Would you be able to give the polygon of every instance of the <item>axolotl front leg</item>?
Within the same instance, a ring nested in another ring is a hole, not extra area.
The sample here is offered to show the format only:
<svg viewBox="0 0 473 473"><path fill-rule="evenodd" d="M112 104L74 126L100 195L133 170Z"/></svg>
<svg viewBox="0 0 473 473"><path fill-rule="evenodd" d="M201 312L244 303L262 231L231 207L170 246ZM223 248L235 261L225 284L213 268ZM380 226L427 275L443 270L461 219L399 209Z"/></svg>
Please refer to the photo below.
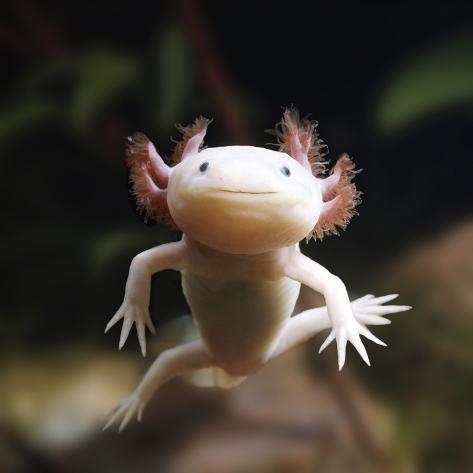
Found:
<svg viewBox="0 0 473 473"><path fill-rule="evenodd" d="M321 331L332 328L332 323L327 311L327 307L320 307L306 310L290 318L285 326L270 358L274 358L291 349L309 340ZM411 309L411 306L401 305L382 305L397 298L399 294L393 294L377 297L370 293L351 302L351 307L353 314L360 329L361 334L365 335L367 331L366 325L386 325L392 322L383 316L406 311ZM324 344L319 351L319 353L328 345ZM368 338L374 337L369 331Z"/></svg>
<svg viewBox="0 0 473 473"><path fill-rule="evenodd" d="M126 285L124 301L117 312L108 323L105 329L105 333L120 320L124 319L119 344L120 350L126 341L132 326L135 322L138 337L143 356L146 356L146 348L145 327L149 328L151 332L155 332L149 312L151 277L154 273L167 269L182 270L186 263L188 247L182 240L178 242L165 244L138 254L132 261ZM104 428L110 425L123 415L120 430L124 428L135 413L141 419L143 409L158 387L178 375L214 365L214 359L200 339L167 350L158 357L151 366L135 390L117 409L112 415Z"/></svg>
<svg viewBox="0 0 473 473"><path fill-rule="evenodd" d="M360 333L375 343L386 346L363 325L355 319L345 285L338 277L333 275L325 268L299 252L293 252L285 268L285 276L298 281L323 295L326 302L327 311L331 324L332 330L320 349L320 352L335 339L337 344L339 369L341 370L345 362L347 341L351 342L365 362L370 365L367 352L360 338ZM290 335L297 337L304 337L304 332ZM299 328L299 333L304 329Z"/></svg>
<svg viewBox="0 0 473 473"><path fill-rule="evenodd" d="M135 324L140 345L143 356L146 356L146 341L145 332L146 326L155 335L155 329L151 320L149 310L151 287L151 277L154 273L168 269L180 270L185 264L187 249L186 244L182 241L164 244L145 251L135 256L131 263L125 291L124 301L116 313L110 320L105 329L105 333L119 321L123 318L123 323L119 345L120 350L127 339L133 324Z"/></svg>

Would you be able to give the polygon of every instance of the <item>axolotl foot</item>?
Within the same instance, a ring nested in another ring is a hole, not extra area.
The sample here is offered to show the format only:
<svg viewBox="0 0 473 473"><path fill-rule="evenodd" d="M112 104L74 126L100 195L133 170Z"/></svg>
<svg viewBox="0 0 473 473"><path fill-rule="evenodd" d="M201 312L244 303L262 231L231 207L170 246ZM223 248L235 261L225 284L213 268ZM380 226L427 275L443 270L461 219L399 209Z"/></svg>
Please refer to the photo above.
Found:
<svg viewBox="0 0 473 473"><path fill-rule="evenodd" d="M133 324L135 324L141 350L143 357L146 356L146 337L145 332L146 328L155 336L156 331L150 316L149 309L146 307L137 305L124 301L123 303L115 314L109 321L105 329L105 334L118 322L123 318L123 324L120 337L119 348L121 350L125 343L128 337Z"/></svg>
<svg viewBox="0 0 473 473"><path fill-rule="evenodd" d="M325 306L307 310L292 317L286 326L271 356L273 358L298 345L307 341L320 332L327 329L332 329L328 337L322 345L319 353L332 341L337 338L339 358L339 367L341 368L345 360L346 345L348 341L352 342L358 350L365 361L369 363L366 351L360 339L361 335L384 347L385 343L380 340L368 330L367 325L386 325L392 322L383 316L410 310L411 306L399 305L382 305L393 300L399 295L393 294L380 297L369 295L364 296L351 302L350 306L354 317L350 328L352 333L347 333L346 327L341 327L334 328Z"/></svg>
<svg viewBox="0 0 473 473"><path fill-rule="evenodd" d="M392 322L383 315L411 310L411 306L395 305L381 305L398 297L398 294L385 295L387 296L375 297L372 295L366 295L351 302L351 306L355 320L349 321L345 324L333 327L330 333L319 349L320 354L333 340L337 340L338 362L340 371L344 365L345 361L346 344L349 340L365 362L370 365L368 355L359 335L362 335L368 339L379 345L386 346L386 344L374 335L368 329L365 325L385 325Z"/></svg>
<svg viewBox="0 0 473 473"><path fill-rule="evenodd" d="M138 421L141 421L142 415L147 401L141 394L137 388L128 398L127 398L120 403L116 407L109 416L109 417L103 429L104 430L108 429L112 425L121 419L118 430L121 432L135 415L136 415Z"/></svg>

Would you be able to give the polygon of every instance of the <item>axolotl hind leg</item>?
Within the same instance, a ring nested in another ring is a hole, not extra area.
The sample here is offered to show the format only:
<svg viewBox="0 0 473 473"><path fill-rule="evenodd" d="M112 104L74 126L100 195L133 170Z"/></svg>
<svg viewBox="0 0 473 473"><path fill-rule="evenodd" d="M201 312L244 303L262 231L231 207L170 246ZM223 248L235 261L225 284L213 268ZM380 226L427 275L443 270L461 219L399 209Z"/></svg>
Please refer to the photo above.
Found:
<svg viewBox="0 0 473 473"><path fill-rule="evenodd" d="M174 347L163 352L157 357L133 393L119 405L110 416L103 430L122 419L118 431L122 431L135 414L140 421L144 409L147 403L159 387L176 376L192 371L213 366L214 362L212 357L201 340L197 340Z"/></svg>

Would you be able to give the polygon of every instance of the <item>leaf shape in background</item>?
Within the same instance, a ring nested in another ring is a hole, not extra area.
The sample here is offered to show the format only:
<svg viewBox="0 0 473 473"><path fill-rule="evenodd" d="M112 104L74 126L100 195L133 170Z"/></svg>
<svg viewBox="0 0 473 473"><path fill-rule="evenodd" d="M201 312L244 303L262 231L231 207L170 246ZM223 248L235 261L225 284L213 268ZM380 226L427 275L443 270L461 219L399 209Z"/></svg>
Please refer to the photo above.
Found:
<svg viewBox="0 0 473 473"><path fill-rule="evenodd" d="M138 64L129 57L110 51L94 51L84 56L78 63L77 86L72 98L70 113L70 118L73 126L81 132L86 132L93 126L94 120L99 112L117 98L120 93L134 82L138 76L139 68Z"/></svg>
<svg viewBox="0 0 473 473"><path fill-rule="evenodd" d="M160 38L157 62L157 82L158 86L156 123L159 129L169 129L170 124L178 122L183 108L188 97L193 79L193 69L191 63L191 57L188 43L182 29L177 26L173 25L166 30Z"/></svg>
<svg viewBox="0 0 473 473"><path fill-rule="evenodd" d="M76 65L73 59L68 57L60 57L60 58L47 61L35 65L22 80L21 87L21 93L27 93L36 92L46 87L52 87L57 86L58 82L62 80L66 80L69 82L74 75L75 71Z"/></svg>
<svg viewBox="0 0 473 473"><path fill-rule="evenodd" d="M375 114L375 121L377 129L384 133L393 133L411 124L412 122L445 108L461 105L473 106L473 35L463 35L448 41L412 58L392 79L382 93Z"/></svg>
<svg viewBox="0 0 473 473"><path fill-rule="evenodd" d="M166 242L166 236L162 237L161 233L151 232L144 232L141 230L114 230L97 237L92 241L89 253L89 266L92 273L100 273L110 265L128 252L138 252Z"/></svg>
<svg viewBox="0 0 473 473"><path fill-rule="evenodd" d="M9 109L7 108L0 110L0 143L19 135L28 129L53 117L58 113L58 109L51 100L31 99Z"/></svg>

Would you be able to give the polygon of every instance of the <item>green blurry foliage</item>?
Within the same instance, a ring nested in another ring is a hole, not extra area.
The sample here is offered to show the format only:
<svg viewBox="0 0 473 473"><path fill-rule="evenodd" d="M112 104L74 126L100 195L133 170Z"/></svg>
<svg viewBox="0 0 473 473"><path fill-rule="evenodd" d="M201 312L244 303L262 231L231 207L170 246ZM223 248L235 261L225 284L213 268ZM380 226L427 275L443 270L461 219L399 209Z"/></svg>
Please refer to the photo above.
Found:
<svg viewBox="0 0 473 473"><path fill-rule="evenodd" d="M423 53L417 53L396 72L385 88L381 95L375 114L375 121L377 129L385 134L397 132L407 127L417 120L448 107L459 106L473 107L473 35L464 35L459 37L447 39L444 43L432 47Z"/></svg>
<svg viewBox="0 0 473 473"><path fill-rule="evenodd" d="M3 251L2 258L11 275L4 287L7 293L16 287L24 287L22 281L34 282L21 299L4 301L4 313L12 314L9 323L2 332L8 346L25 344L30 337L52 336L59 338L76 323L88 331L81 314L88 313L87 320L99 324L96 314L108 314L102 304L110 304L105 299L92 301L98 274L120 267L119 275L125 276L130 257L140 251L176 238L175 234L163 226L145 227L133 217L127 195L122 138L136 127L146 132L158 122L169 127L186 111L197 115L195 102L187 103L194 79L190 46L182 28L171 21L160 33L154 46L134 56L127 51L91 45L87 50L67 50L63 54L27 61L23 72L8 95L0 102L0 144L5 150L1 154L6 163L5 174L13 176L5 184L5 193L11 195L18 188L28 188L15 199L8 199L4 214L9 220L8 228L27 236L27 243L12 236L8 241L8 251ZM67 330L62 322L53 332L38 322L44 317L62 319L54 305L63 306L73 304ZM122 277L112 278L99 284L108 295L115 283L122 285ZM32 215L37 221L32 224L17 217L18 205L24 214ZM71 287L92 296L77 303ZM99 201L107 213L98 216ZM162 146L172 148L172 143L165 139ZM124 113L123 108L131 105L133 111Z"/></svg>
<svg viewBox="0 0 473 473"><path fill-rule="evenodd" d="M194 69L192 66L190 49L182 28L172 25L165 30L160 38L158 45L157 60L157 69L160 75L156 78L157 82L156 107L156 126L161 130L169 128L170 124L178 123L184 114L183 111L187 106L194 77Z"/></svg>
<svg viewBox="0 0 473 473"><path fill-rule="evenodd" d="M101 273L107 270L121 258L131 253L136 252L140 247L143 251L149 248L170 241L165 234L160 232L159 234L147 232L141 230L119 229L115 229L104 233L94 239L91 243L89 251L89 267L92 273Z"/></svg>
<svg viewBox="0 0 473 473"><path fill-rule="evenodd" d="M88 53L67 60L61 59L54 60L27 75L20 87L17 95L15 94L11 103L4 105L0 111L0 143L9 140L21 139L24 135L30 132L32 127L39 124L43 126L59 118L63 124L82 135L91 132L97 121L97 117L107 106L111 106L121 94L138 79L138 64L128 57L111 51L94 50ZM58 96L50 92L59 84L67 90ZM18 99L19 94L22 98Z"/></svg>
<svg viewBox="0 0 473 473"><path fill-rule="evenodd" d="M97 115L108 105L114 102L120 94L136 82L139 74L139 64L129 57L115 52L95 50L81 57L77 63L77 72L75 76L75 85L70 105L70 120L73 127L82 132L91 130L95 123Z"/></svg>
<svg viewBox="0 0 473 473"><path fill-rule="evenodd" d="M20 138L38 124L43 123L57 116L59 112L57 105L48 100L34 97L12 107L6 107L0 111L0 144L5 142L10 139Z"/></svg>
<svg viewBox="0 0 473 473"><path fill-rule="evenodd" d="M21 139L37 123L46 124L53 119L60 119L62 124L81 137L91 136L97 125L99 119L105 111L111 111L117 104L127 99L142 106L159 130L168 129L182 118L184 107L187 113L192 105L190 97L195 77L189 45L182 28L171 23L158 38L157 49L150 61L139 61L127 54L114 50L97 47L85 52L70 53L68 57L53 58L44 64L35 64L20 82L18 89L0 109L0 141Z"/></svg>
<svg viewBox="0 0 473 473"><path fill-rule="evenodd" d="M45 94L53 87L59 86L61 82L68 81L73 74L77 64L75 61L75 55L70 56L60 56L34 65L22 79L19 88L21 94L29 95L38 94Z"/></svg>

